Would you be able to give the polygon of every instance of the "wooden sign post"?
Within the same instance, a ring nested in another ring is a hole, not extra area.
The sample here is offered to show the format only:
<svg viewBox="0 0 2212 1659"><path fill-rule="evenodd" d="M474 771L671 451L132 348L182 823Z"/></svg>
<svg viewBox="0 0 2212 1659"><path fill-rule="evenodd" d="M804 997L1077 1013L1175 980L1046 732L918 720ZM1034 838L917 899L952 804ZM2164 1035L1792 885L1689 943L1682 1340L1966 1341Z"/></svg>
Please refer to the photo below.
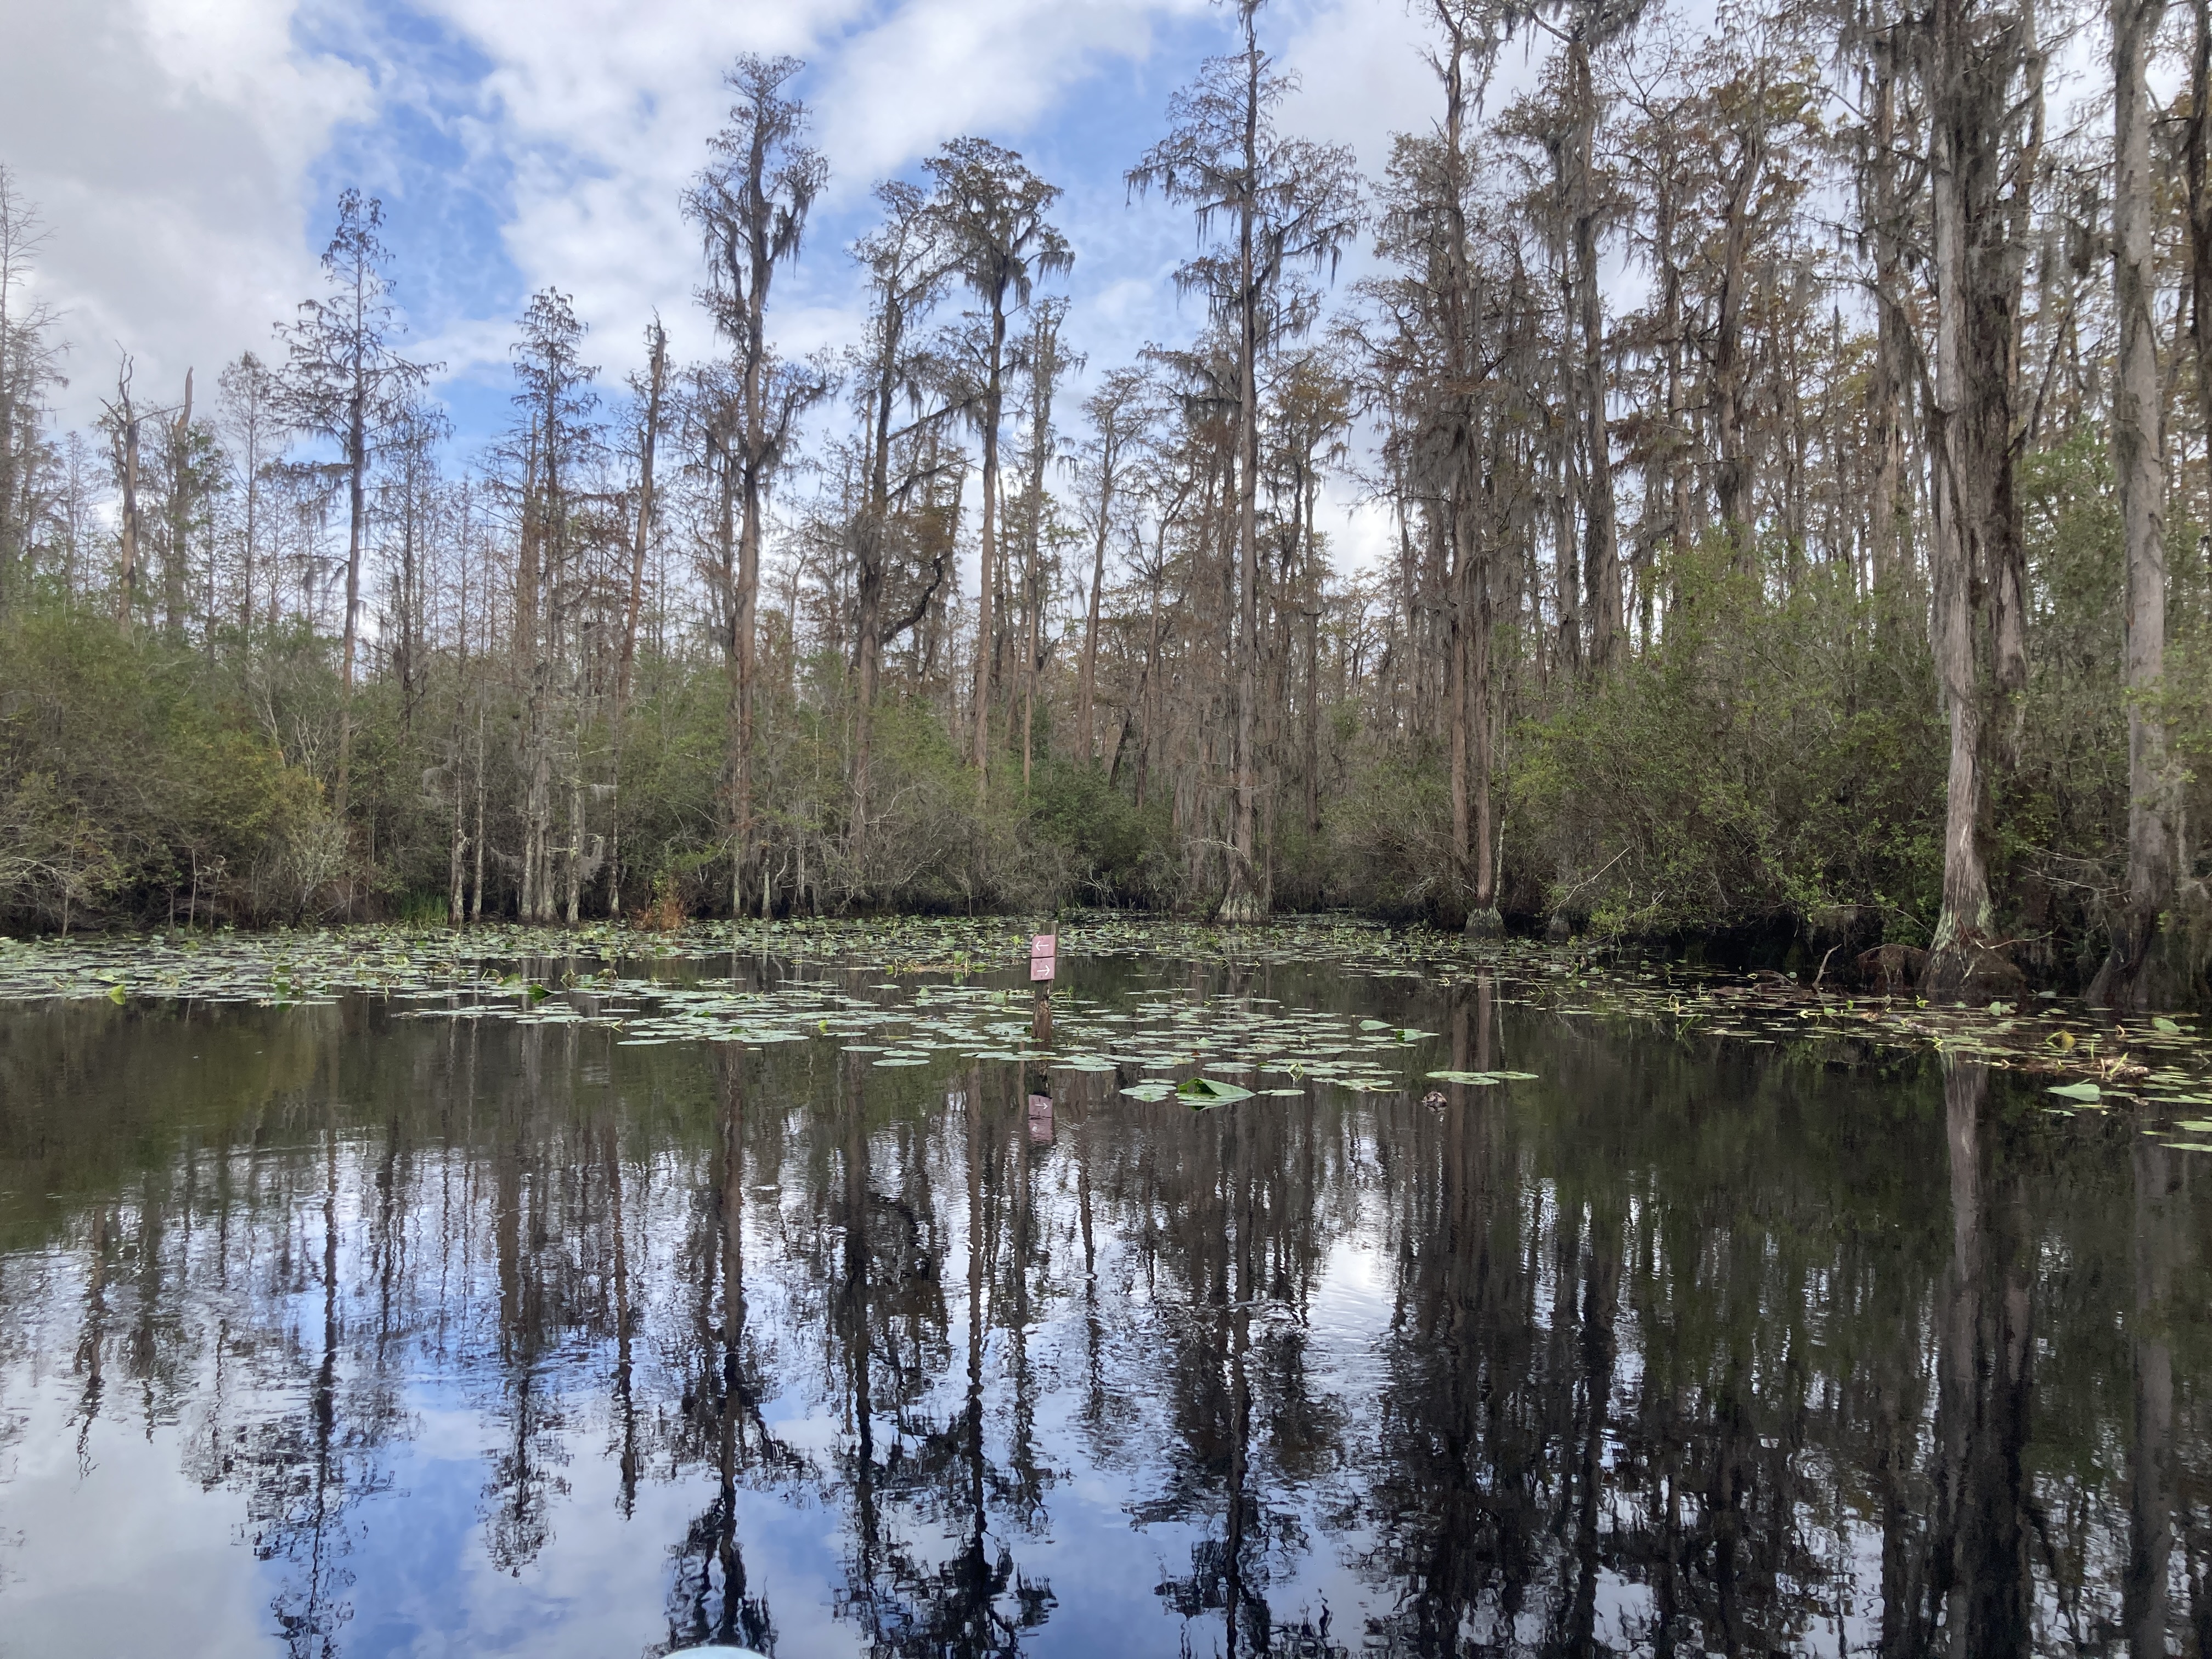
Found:
<svg viewBox="0 0 2212 1659"><path fill-rule="evenodd" d="M1036 1012L1033 1027L1033 1041L1041 1044L1051 1042L1050 986L1055 976L1056 957L1056 936L1048 933L1033 936L1030 951L1030 979L1036 988Z"/></svg>

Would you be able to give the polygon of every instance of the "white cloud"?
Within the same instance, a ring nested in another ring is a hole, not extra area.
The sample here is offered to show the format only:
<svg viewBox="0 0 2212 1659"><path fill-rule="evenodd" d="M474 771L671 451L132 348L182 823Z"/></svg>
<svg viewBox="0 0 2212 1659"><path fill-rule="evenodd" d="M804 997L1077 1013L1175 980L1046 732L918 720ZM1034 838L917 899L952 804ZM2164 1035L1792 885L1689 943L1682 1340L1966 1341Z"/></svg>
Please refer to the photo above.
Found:
<svg viewBox="0 0 2212 1659"><path fill-rule="evenodd" d="M64 312L63 333L73 343L64 417L88 419L113 374L117 343L135 354L143 396L174 397L188 366L207 384L221 362L246 347L267 349L270 326L313 282L313 262L302 234L304 176L337 122L367 112L368 83L356 70L295 46L288 0L73 0L66 4L15 7L0 58L0 153L52 231L38 273L41 295Z"/></svg>
<svg viewBox="0 0 2212 1659"><path fill-rule="evenodd" d="M243 346L267 347L270 325L316 284L306 189L343 123L351 173L421 230L439 210L501 218L485 246L505 252L511 271L478 270L478 253L450 254L447 270L402 270L402 299L418 300L441 276L440 321L410 345L458 380L503 379L519 293L550 283L574 295L610 386L638 362L643 323L657 308L683 355L709 346L690 295L698 280L696 244L676 204L729 102L720 73L740 51L789 52L810 62L804 86L834 178L805 260L778 280L775 331L783 349L799 354L855 337L860 295L839 244L866 218L866 190L961 132L981 132L1024 149L1069 188L1060 217L1079 252L1072 343L1091 353L1093 376L1152 340L1182 338L1200 324L1194 304L1178 304L1170 277L1191 246L1188 217L1158 202L1126 204L1121 174L1156 131L1195 41L1224 37L1230 15L1205 0L413 0L413 14L450 33L434 51L377 33L391 19L353 0L76 0L19 7L0 65L0 151L56 230L42 280L76 344L67 417L91 416L119 340L137 354L146 394L167 397L187 364L211 372ZM1294 131L1351 145L1370 173L1384 161L1391 131L1427 124L1437 93L1419 53L1423 26L1402 0L1279 0L1262 14L1263 39L1301 82L1282 118ZM429 202L415 131L401 116L416 117L455 149L477 194L465 209ZM1362 562L1388 538L1348 484L1333 495L1340 558ZM1128 119L1088 120L1102 103Z"/></svg>
<svg viewBox="0 0 2212 1659"><path fill-rule="evenodd" d="M1018 139L1077 82L1106 58L1141 59L1150 52L1158 19L1203 11L1201 0L911 0L877 27L850 38L836 54L835 82L823 98L823 131L857 184L904 167L945 140L970 131Z"/></svg>

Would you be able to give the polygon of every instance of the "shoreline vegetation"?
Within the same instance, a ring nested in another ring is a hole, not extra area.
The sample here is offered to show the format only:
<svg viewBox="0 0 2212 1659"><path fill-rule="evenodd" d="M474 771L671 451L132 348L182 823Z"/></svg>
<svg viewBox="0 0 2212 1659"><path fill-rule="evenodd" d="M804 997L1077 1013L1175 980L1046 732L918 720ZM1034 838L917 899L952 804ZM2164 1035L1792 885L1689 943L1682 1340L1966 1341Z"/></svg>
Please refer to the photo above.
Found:
<svg viewBox="0 0 2212 1659"><path fill-rule="evenodd" d="M1781 10L1700 41L1668 14L1561 0L1527 92L1485 100L1512 15L1435 0L1435 93L1377 176L1296 131L1297 88L1269 58L1264 8L1238 6L1236 49L1200 64L1127 163L1128 191L1192 211L1194 335L1086 366L1060 189L1000 144L963 137L874 190L874 228L842 250L802 235L835 160L808 146L804 64L748 56L729 72L730 115L672 213L697 237L710 351L678 362L659 317L641 318L638 371L604 377L568 296L544 288L516 321L511 425L463 454L409 343L380 203L351 189L338 202L319 295L201 386L148 386L124 349L93 428L64 431L52 411L63 374L92 375L36 282L48 226L0 164L0 929L21 934L396 922L678 930L696 918L1036 915L1094 904L1229 923L1339 911L1486 940L1510 933L1758 964L1823 988L2002 1006L2055 990L2126 1012L2203 1003L2212 949L2202 757L2212 745L2212 22L2202 9L2170 120L2148 102L2157 10L2120 0L2087 125L2049 124L2033 11L1986 28L1957 9L1892 21ZM860 275L866 323L839 351L802 359L775 349L776 288L802 252ZM1394 545L1351 570L1321 520L1323 489L1381 504Z"/></svg>

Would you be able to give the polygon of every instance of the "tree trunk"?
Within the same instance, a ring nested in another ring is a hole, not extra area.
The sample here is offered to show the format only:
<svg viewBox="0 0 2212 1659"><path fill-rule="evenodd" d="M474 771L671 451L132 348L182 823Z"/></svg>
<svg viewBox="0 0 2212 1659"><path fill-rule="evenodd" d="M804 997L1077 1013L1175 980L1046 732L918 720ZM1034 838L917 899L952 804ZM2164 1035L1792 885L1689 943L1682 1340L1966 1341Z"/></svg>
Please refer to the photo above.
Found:
<svg viewBox="0 0 2212 1659"><path fill-rule="evenodd" d="M744 406L746 451L741 472L742 512L732 619L735 679L731 736L733 778L732 846L733 902L741 910L745 872L750 868L753 829L753 766L757 665L757 616L762 526L763 365L757 352L748 364Z"/></svg>
<svg viewBox="0 0 2212 1659"><path fill-rule="evenodd" d="M367 392L365 374L356 350L355 388L350 398L348 437L349 541L342 651L339 749L333 803L333 816L343 823L348 811L352 735L352 702L355 681L361 570L366 518L365 484L367 465Z"/></svg>
<svg viewBox="0 0 2212 1659"><path fill-rule="evenodd" d="M1115 484L1116 434L1110 417L1102 434L1100 495L1078 694L1077 726L1081 762L1087 767L1097 759L1095 722L1096 664L1103 580Z"/></svg>
<svg viewBox="0 0 2212 1659"><path fill-rule="evenodd" d="M623 635L617 671L616 697L617 712L628 706L641 613L646 562L653 519L655 449L665 382L666 336L656 319L653 328L647 410L641 437L640 497L632 555Z"/></svg>
<svg viewBox="0 0 2212 1659"><path fill-rule="evenodd" d="M1592 666L1601 674L1613 669L1624 615L1603 356L1603 298L1596 249L1596 205L1593 176L1598 109L1587 43L1577 39L1569 46L1569 70L1576 106L1572 236L1579 346L1576 374L1584 456L1583 495L1585 549L1583 563L1591 605L1589 652Z"/></svg>
<svg viewBox="0 0 2212 1659"><path fill-rule="evenodd" d="M2132 1137L2133 1209L2131 1236L2134 1296L2128 1322L2132 1360L2133 1421L2130 1450L2129 1545L2123 1584L2123 1620L2130 1659L2162 1659L2168 1650L2171 1561L2174 1536L2175 1462L2173 1439L2174 1389L2170 1331L2172 1324L2170 1200L2177 1184L2171 1172L2174 1154L2141 1134Z"/></svg>
<svg viewBox="0 0 2212 1659"><path fill-rule="evenodd" d="M2176 871L2165 724L2154 701L2163 683L2166 592L2165 489L2160 383L2154 311L2155 285L2149 131L2154 117L2146 76L2148 54L2164 12L2164 0L2112 0L2116 175L2112 210L2115 298L2119 349L2112 415L2114 459L2124 540L2124 678L2128 694L2129 801L2126 911L2095 988L2101 1001L2136 1008L2169 994L2151 960L2163 913L2174 901Z"/></svg>
<svg viewBox="0 0 2212 1659"><path fill-rule="evenodd" d="M1257 359L1259 320L1255 242L1261 66L1251 10L1244 11L1246 82L1243 116L1243 171L1239 207L1238 430L1236 466L1238 620L1234 629L1237 638L1231 843L1226 887L1218 919L1229 922L1258 921L1267 912L1257 886L1255 853L1258 783L1255 754L1259 618L1256 514L1258 481Z"/></svg>
<svg viewBox="0 0 2212 1659"><path fill-rule="evenodd" d="M981 514L980 532L977 639L973 709L973 756L977 775L978 809L988 805L989 711L994 641L993 607L999 534L999 428L1002 392L1001 371L1006 331L1003 295L994 298L981 437Z"/></svg>
<svg viewBox="0 0 2212 1659"><path fill-rule="evenodd" d="M137 498L139 460L139 422L131 405L126 382L120 397L123 451L122 498L118 531L120 578L118 586L118 619L127 635L135 623L135 605L139 562L138 535L140 517Z"/></svg>
<svg viewBox="0 0 2212 1659"><path fill-rule="evenodd" d="M1966 0L1936 0L1932 32L1929 164L1937 317L1934 402L1929 415L1935 662L1951 730L1942 908L1927 968L1929 987L1945 994L1961 990L1989 945L1993 922L1984 850L1990 740L1999 698L2014 696L2025 679L2021 552L2013 508L2011 400L2018 272L1997 189L2014 40L1978 44ZM1985 672L1976 637L1986 628L1990 662Z"/></svg>
<svg viewBox="0 0 2212 1659"><path fill-rule="evenodd" d="M1718 456L1714 481L1723 523L1737 569L1748 571L1753 553L1752 516L1753 477L1746 428L1748 388L1742 345L1752 199L1764 161L1764 144L1755 133L1741 134L1737 171L1729 183L1723 237L1722 271L1713 357L1715 430Z"/></svg>

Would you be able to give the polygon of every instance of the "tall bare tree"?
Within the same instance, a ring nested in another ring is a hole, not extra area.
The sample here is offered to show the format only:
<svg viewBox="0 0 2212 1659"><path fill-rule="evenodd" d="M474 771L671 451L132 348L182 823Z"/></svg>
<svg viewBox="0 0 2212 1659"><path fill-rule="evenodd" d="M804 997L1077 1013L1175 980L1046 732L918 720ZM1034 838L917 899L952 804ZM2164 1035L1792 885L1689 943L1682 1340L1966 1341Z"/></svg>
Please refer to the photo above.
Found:
<svg viewBox="0 0 2212 1659"><path fill-rule="evenodd" d="M242 653L252 647L256 586L268 529L264 522L268 469L281 457L289 434L280 410L283 388L278 377L253 353L246 350L221 371L217 381L220 428L228 445L237 482L238 620Z"/></svg>
<svg viewBox="0 0 2212 1659"><path fill-rule="evenodd" d="M335 815L343 822L349 805L362 570L368 526L368 480L374 456L414 393L437 366L412 362L398 356L392 342L403 330L391 297L390 252L378 238L384 217L380 201L349 188L339 197L337 226L321 259L329 294L301 302L295 320L277 331L287 348L284 406L294 427L336 445L347 492L348 537L342 634L340 733L333 800Z"/></svg>
<svg viewBox="0 0 2212 1659"><path fill-rule="evenodd" d="M1273 115L1291 87L1258 46L1255 17L1264 0L1237 0L1242 52L1206 61L1195 81L1170 99L1169 132L1127 174L1129 187L1192 207L1201 238L1224 217L1230 230L1178 270L1179 286L1204 295L1214 316L1234 331L1237 420L1234 508L1238 596L1231 856L1221 920L1257 921L1266 914L1255 843L1261 779L1256 750L1260 619L1258 553L1259 359L1275 342L1304 332L1316 313L1310 293L1284 279L1297 265L1332 271L1364 221L1356 164L1349 149L1281 135Z"/></svg>
<svg viewBox="0 0 2212 1659"><path fill-rule="evenodd" d="M1095 715L1098 641L1108 548L1120 506L1116 493L1122 482L1130 448L1145 441L1152 419L1149 388L1140 370L1133 367L1109 372L1083 406L1093 434L1083 456L1095 494L1092 508L1093 559L1087 588L1085 629L1077 696L1076 731L1079 759L1087 767L1097 759Z"/></svg>
<svg viewBox="0 0 2212 1659"><path fill-rule="evenodd" d="M2023 106L2014 94L2028 40L2021 17L1966 0L1934 0L1927 58L1929 157L1936 312L1934 392L1926 418L1931 489L1932 647L1950 732L1942 908L1930 951L1929 984L1946 992L1967 984L1995 937L1989 882L1987 801L1996 738L2026 679L2024 566L2014 501L2013 403L2021 268L2007 185L2022 193L2033 188L2033 174L2008 166L2018 160Z"/></svg>
<svg viewBox="0 0 2212 1659"><path fill-rule="evenodd" d="M925 422L942 418L938 410L902 430L897 416L902 405L920 415L927 363L915 331L939 299L949 275L944 226L928 196L910 183L890 180L874 191L884 216L877 228L854 246L854 257L866 272L871 298L868 340L860 356L858 392L865 428L866 491L854 531L855 562L855 695L850 853L856 868L865 871L876 703L886 632L883 608L895 502L935 470L927 465L902 469L895 486L892 457ZM913 615L889 633L894 635L917 623L938 583L931 582Z"/></svg>
<svg viewBox="0 0 2212 1659"><path fill-rule="evenodd" d="M775 267L797 258L806 220L828 177L824 158L801 141L809 117L804 103L785 90L805 66L796 58L742 55L724 79L737 98L725 125L709 142L710 158L684 197L684 210L702 237L708 279L698 295L733 355L734 423L719 446L734 485L739 514L734 567L726 559L720 575L729 689L726 757L732 909L743 913L754 818L753 780L757 651L756 624L765 496L789 438L788 421L776 419L776 408L792 410L791 386L772 385L773 354L766 334L766 302Z"/></svg>
<svg viewBox="0 0 2212 1659"><path fill-rule="evenodd" d="M2171 995L2171 986L2153 983L2153 951L2162 916L2174 899L2177 861L2164 715L2155 704L2164 680L2167 583L2162 396L2154 310L2157 278L2154 247L2157 184L2151 165L2150 137L2155 117L2148 82L2148 58L2165 11L2164 0L2112 0L2115 130L2112 244L2119 362L2112 393L2112 431L2124 545L2124 680L2128 694L2127 911L2094 989L2100 1000L2137 1006L2150 994Z"/></svg>
<svg viewBox="0 0 2212 1659"><path fill-rule="evenodd" d="M33 269L48 234L10 168L0 162L0 616L5 615L14 599L31 551L42 453L47 388L59 380L60 347L52 336L56 313L28 289Z"/></svg>
<svg viewBox="0 0 2212 1659"><path fill-rule="evenodd" d="M973 369L966 402L981 436L980 572L972 744L979 802L988 799L994 631L994 598L1001 558L1003 510L1000 453L1010 315L1028 307L1038 280L1072 270L1073 254L1065 237L1046 217L1062 192L1031 171L1018 154L979 137L953 140L924 164L935 183L935 211L945 237L951 270L982 307L964 353Z"/></svg>
<svg viewBox="0 0 2212 1659"><path fill-rule="evenodd" d="M655 525L655 464L657 443L666 418L665 405L668 391L667 336L657 315L647 329L648 367L641 386L632 386L641 398L638 437L639 481L623 635L617 673L616 695L618 704L626 703L630 694L647 557Z"/></svg>

